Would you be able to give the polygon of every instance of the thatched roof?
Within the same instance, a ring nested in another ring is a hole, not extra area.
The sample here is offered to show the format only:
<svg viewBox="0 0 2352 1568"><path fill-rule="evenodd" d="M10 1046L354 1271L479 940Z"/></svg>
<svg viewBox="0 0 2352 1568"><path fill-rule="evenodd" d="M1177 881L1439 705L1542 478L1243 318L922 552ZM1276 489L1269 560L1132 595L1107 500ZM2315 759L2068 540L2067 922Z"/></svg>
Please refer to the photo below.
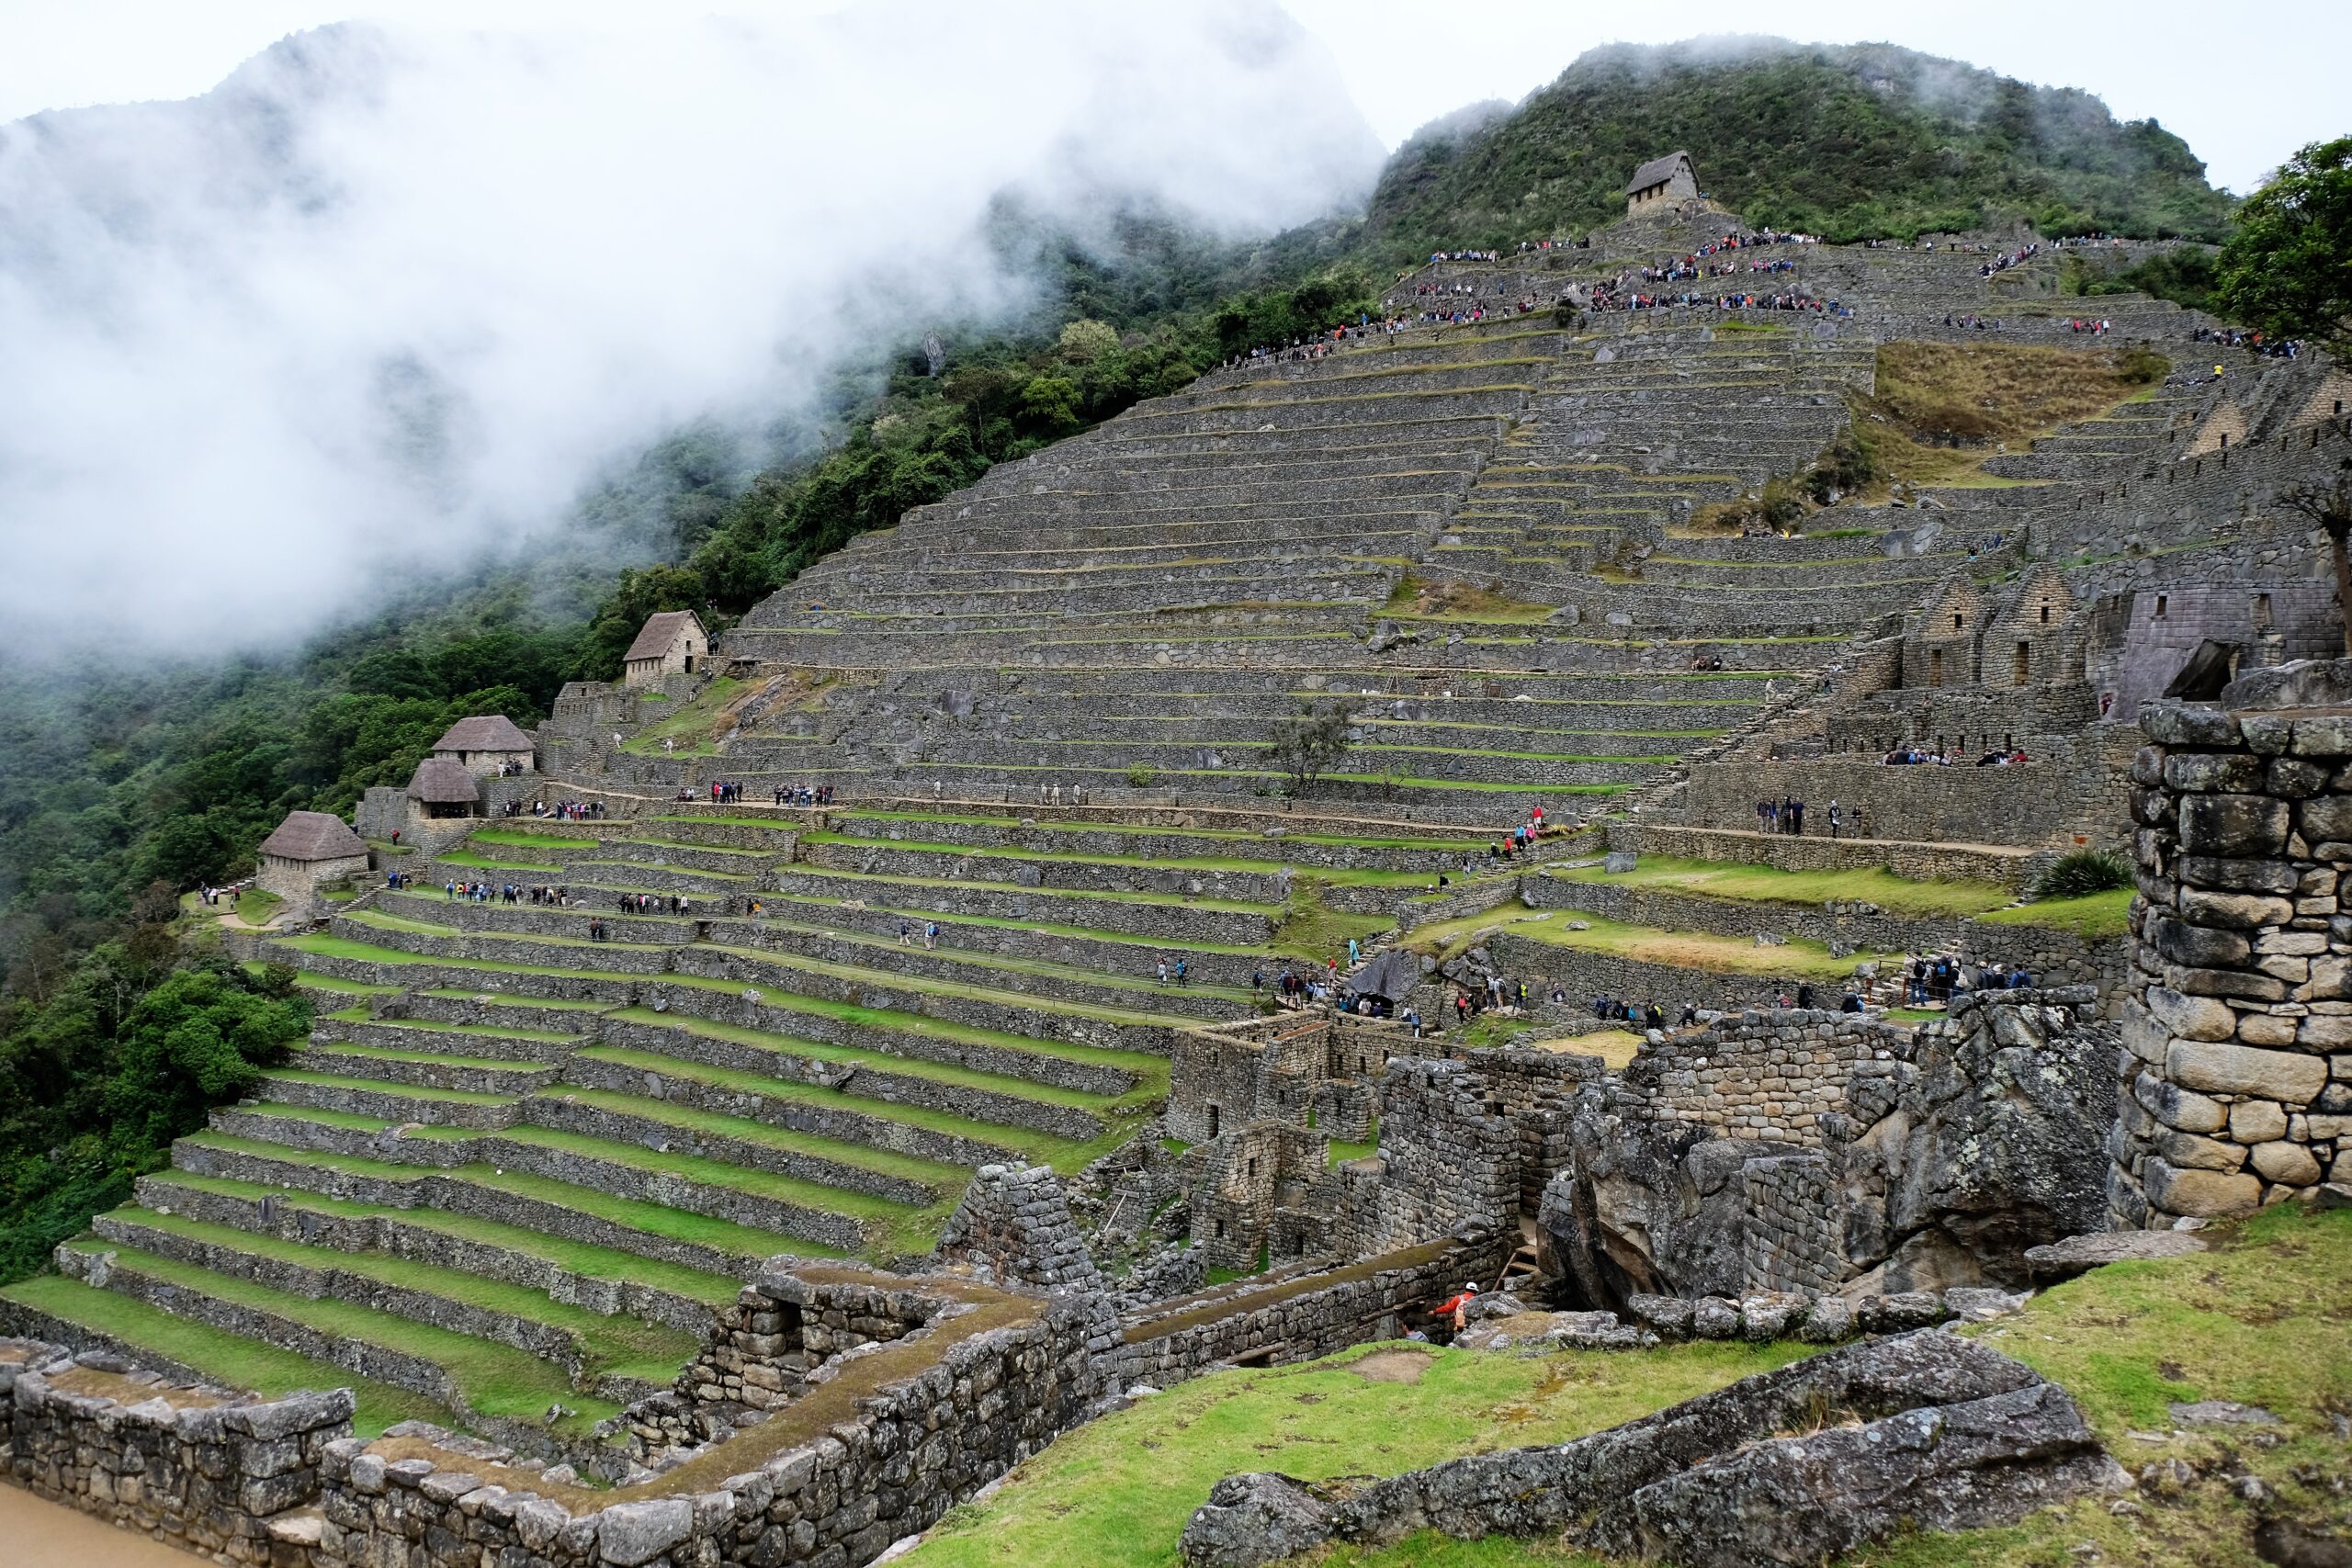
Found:
<svg viewBox="0 0 2352 1568"><path fill-rule="evenodd" d="M476 777L453 758L435 755L420 763L407 788L407 796L428 805L472 804L480 801L480 787Z"/></svg>
<svg viewBox="0 0 2352 1568"><path fill-rule="evenodd" d="M650 615L624 657L624 663L663 657L669 650L682 627L691 624L698 640L708 641L697 615L691 610L655 613Z"/></svg>
<svg viewBox="0 0 2352 1568"><path fill-rule="evenodd" d="M293 810L260 846L261 855L306 862L318 862L368 855L368 845L342 818L330 813Z"/></svg>
<svg viewBox="0 0 2352 1568"><path fill-rule="evenodd" d="M504 715L468 716L455 723L433 746L435 752L528 751L534 749L531 738Z"/></svg>
<svg viewBox="0 0 2352 1568"><path fill-rule="evenodd" d="M1630 179L1623 194L1630 196L1637 192L1669 181L1673 177L1678 164L1689 163L1688 152L1678 151L1664 156L1648 161L1638 167Z"/></svg>

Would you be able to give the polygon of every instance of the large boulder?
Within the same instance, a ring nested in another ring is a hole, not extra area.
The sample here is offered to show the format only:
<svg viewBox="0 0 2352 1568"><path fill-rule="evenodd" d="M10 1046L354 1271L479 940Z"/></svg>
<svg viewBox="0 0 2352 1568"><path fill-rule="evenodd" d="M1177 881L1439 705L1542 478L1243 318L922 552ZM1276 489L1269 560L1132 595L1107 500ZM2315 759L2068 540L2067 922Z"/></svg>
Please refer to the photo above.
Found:
<svg viewBox="0 0 2352 1568"><path fill-rule="evenodd" d="M2128 1475L2103 1450L2068 1394L2027 1367L1973 1341L1932 1330L1826 1352L1567 1444L1478 1455L1375 1483L1337 1505L1279 1475L1238 1476L1220 1483L1184 1534L1184 1561L1195 1568L1256 1568L1332 1539L1377 1545L1428 1529L1467 1540L1496 1534L1555 1538L1600 1553L1689 1564L1811 1564L1909 1529L1960 1529L2010 1525L2040 1506L2131 1483Z"/></svg>

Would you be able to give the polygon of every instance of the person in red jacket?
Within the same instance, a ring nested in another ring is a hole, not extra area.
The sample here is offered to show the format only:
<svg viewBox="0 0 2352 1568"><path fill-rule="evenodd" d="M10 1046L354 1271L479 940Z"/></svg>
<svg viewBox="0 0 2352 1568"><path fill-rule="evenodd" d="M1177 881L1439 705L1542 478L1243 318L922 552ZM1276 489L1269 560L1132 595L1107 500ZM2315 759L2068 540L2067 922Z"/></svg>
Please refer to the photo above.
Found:
<svg viewBox="0 0 2352 1568"><path fill-rule="evenodd" d="M1438 1305L1430 1314L1433 1318L1451 1321L1452 1329L1458 1334L1465 1325L1464 1321L1467 1304L1478 1295L1478 1287L1474 1281L1464 1285L1463 1290Z"/></svg>

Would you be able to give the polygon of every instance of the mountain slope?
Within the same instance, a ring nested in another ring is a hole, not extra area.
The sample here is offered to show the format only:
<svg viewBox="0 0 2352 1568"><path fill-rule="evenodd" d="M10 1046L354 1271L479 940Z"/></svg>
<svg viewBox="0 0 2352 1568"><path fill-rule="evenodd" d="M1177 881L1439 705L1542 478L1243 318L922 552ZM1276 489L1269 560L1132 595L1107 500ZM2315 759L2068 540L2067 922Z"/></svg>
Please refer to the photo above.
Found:
<svg viewBox="0 0 2352 1568"><path fill-rule="evenodd" d="M1453 115L1419 133L1392 157L1373 199L1365 238L1398 254L1442 244L1507 243L1542 231L1578 230L1623 213L1623 181L1639 162L1680 148L1692 153L1705 194L1758 223L1792 227L1841 240L1980 227L2023 218L2047 234L2099 231L2219 239L2232 201L2205 182L2203 165L2182 141L2153 121L2117 122L2098 98L2077 90L2031 86L1984 70L1885 45L1809 47L1767 39L1715 39L1657 47L1614 45L1590 51L1508 116Z"/></svg>

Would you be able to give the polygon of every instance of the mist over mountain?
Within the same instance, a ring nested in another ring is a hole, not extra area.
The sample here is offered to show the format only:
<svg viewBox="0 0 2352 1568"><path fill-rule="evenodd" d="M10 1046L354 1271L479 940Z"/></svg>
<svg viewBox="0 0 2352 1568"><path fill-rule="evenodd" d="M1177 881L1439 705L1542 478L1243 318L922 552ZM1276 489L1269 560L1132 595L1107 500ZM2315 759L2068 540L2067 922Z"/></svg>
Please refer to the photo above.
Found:
<svg viewBox="0 0 2352 1568"><path fill-rule="evenodd" d="M1265 233L1361 201L1381 153L1320 50L1272 6L1238 0L1141 17L1046 0L988 11L901 0L797 25L669 18L635 35L444 34L349 23L283 39L199 99L40 114L0 130L0 540L10 558L0 606L28 649L157 651L284 646L403 582L493 553L544 550L580 494L682 428L718 432L753 466L842 393L836 378L883 344L942 326L979 332L1020 317L1041 289L1024 256L988 239L1004 203L1083 243L1114 213L1140 208L1216 238Z"/></svg>

